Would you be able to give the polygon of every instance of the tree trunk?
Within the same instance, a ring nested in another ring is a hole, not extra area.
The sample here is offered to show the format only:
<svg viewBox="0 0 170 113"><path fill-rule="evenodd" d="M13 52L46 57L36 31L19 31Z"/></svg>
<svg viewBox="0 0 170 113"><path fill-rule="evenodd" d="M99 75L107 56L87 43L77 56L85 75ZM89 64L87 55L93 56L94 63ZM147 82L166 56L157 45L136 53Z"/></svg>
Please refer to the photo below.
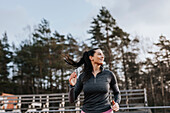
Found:
<svg viewBox="0 0 170 113"><path fill-rule="evenodd" d="M20 93L23 94L23 88L24 90L23 83L23 73L21 68L20 72L21 70L21 84Z"/></svg>
<svg viewBox="0 0 170 113"><path fill-rule="evenodd" d="M32 93L35 94L35 86L34 83L35 85L34 78L35 77L32 77Z"/></svg>
<svg viewBox="0 0 170 113"><path fill-rule="evenodd" d="M109 36L107 26L106 27L106 32L107 44L107 48L106 49L108 50L109 58L108 62L109 66L109 70L113 71L112 68L112 53L109 43Z"/></svg>
<svg viewBox="0 0 170 113"><path fill-rule="evenodd" d="M128 78L126 70L126 65L124 53L123 46L121 49L122 54L122 58L123 70L125 78L125 83L126 87L125 85L127 91L129 89Z"/></svg>
<svg viewBox="0 0 170 113"><path fill-rule="evenodd" d="M62 68L61 69L61 91L64 92L64 72Z"/></svg>
<svg viewBox="0 0 170 113"><path fill-rule="evenodd" d="M149 78L150 76L150 83L152 96L153 104L155 107L156 103L155 101L156 97L155 99L154 87L152 79L152 74L153 74L151 70L150 74Z"/></svg>
<svg viewBox="0 0 170 113"><path fill-rule="evenodd" d="M53 84L52 75L51 68L50 68L49 72L50 76L49 74L50 78L50 88L53 93Z"/></svg>
<svg viewBox="0 0 170 113"><path fill-rule="evenodd" d="M162 70L163 66L160 65L160 61L159 63L160 68L161 82L161 86L162 98L162 102L164 107L165 105L165 99L164 88L164 84L163 79L164 81L163 69ZM167 110L163 109L163 113L166 113L166 111Z"/></svg>

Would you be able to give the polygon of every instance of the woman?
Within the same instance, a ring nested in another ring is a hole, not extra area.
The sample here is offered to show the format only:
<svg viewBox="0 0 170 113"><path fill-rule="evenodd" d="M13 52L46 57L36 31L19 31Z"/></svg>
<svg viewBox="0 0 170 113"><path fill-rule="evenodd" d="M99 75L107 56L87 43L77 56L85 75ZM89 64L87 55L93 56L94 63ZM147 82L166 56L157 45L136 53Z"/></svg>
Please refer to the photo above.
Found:
<svg viewBox="0 0 170 113"><path fill-rule="evenodd" d="M118 89L117 81L115 76L111 71L103 69L102 64L103 66L104 56L102 50L98 48L96 48L89 50L90 51L84 53L82 58L81 58L79 62L75 62L67 56L66 58L65 56L65 61L69 64L75 67L78 67L84 64L84 67L83 72L79 77L77 80L77 76L75 72L72 73L69 79L70 86L71 88L69 92L69 99L71 103L75 101L83 89L84 94L84 98L83 105L81 113L113 113L113 109L114 111L118 111L119 109L119 104L121 99L120 94L119 87ZM115 104L113 105L110 104L109 99L109 91L110 87L113 91Z"/></svg>

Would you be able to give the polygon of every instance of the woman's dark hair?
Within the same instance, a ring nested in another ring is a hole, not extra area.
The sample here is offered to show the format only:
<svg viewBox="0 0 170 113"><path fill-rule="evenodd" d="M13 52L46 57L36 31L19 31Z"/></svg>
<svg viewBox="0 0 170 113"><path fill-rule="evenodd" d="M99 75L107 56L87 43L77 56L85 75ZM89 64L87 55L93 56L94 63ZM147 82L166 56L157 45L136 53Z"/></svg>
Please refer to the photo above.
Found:
<svg viewBox="0 0 170 113"><path fill-rule="evenodd" d="M72 60L69 56L65 56L64 58L65 62L66 62L71 65L75 67L79 67L84 64L84 68L83 71L85 74L85 76L83 78L83 82L84 82L90 79L91 77L92 75L93 77L92 70L93 72L93 67L91 63L91 59L90 61L89 56L94 56L95 50L99 49L101 48L94 48L88 51L85 51L82 58L81 58L79 62L76 62ZM102 69L102 66L101 67Z"/></svg>

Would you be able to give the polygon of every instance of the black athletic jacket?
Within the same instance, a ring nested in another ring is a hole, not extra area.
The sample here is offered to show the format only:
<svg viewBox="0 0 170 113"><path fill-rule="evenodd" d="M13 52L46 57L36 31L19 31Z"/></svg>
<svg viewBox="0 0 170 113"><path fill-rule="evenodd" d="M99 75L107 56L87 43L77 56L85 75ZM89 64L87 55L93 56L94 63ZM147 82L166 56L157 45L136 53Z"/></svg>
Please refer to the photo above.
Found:
<svg viewBox="0 0 170 113"><path fill-rule="evenodd" d="M111 71L107 70L103 70L95 76L92 76L89 80L84 83L82 81L84 74L83 72L79 77L75 86L70 88L69 95L69 99L71 103L75 101L76 100L78 96L81 92L83 89L84 94L84 98L82 110L86 113L101 113L106 111L110 109L111 109L111 105L109 101L109 89L111 88L113 91L115 102L120 103L121 98L119 89L117 83L116 77L115 76Z"/></svg>

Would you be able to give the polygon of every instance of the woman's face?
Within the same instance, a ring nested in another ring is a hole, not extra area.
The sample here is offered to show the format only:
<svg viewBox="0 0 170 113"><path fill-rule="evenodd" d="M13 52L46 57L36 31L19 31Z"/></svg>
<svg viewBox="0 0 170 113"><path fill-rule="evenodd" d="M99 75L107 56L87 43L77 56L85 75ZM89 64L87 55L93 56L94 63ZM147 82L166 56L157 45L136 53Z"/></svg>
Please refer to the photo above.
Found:
<svg viewBox="0 0 170 113"><path fill-rule="evenodd" d="M104 55L101 49L97 49L96 51L95 49L95 52L93 56L90 57L92 58L90 58L92 62L98 64L98 65L102 65L104 61Z"/></svg>

